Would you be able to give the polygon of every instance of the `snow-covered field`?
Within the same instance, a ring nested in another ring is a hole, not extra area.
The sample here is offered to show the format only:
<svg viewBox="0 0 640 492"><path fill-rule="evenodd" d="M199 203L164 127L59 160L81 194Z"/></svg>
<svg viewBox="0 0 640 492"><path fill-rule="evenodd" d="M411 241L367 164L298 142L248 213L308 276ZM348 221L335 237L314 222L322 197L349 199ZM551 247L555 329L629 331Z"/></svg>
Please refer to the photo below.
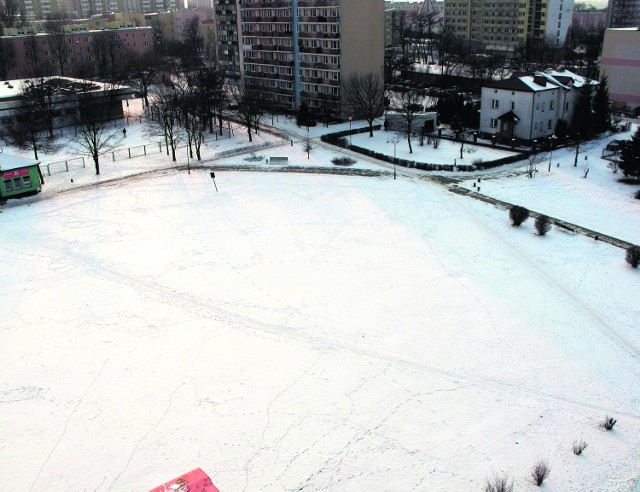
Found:
<svg viewBox="0 0 640 492"><path fill-rule="evenodd" d="M638 490L640 482L640 335L637 330L637 272L627 267L616 247L557 232L542 238L534 235L530 224L513 230L503 212L414 179L217 172L218 194L207 172L169 172L65 193L54 198L6 208L2 214L1 268L2 327L0 331L0 458L6 490L146 490L197 466L202 467L221 490L479 490L493 473L509 472L518 490L536 490L527 475L537 459L547 459L552 470L545 491ZM572 453L571 444L581 438L590 444L581 458ZM607 414L619 420L612 433L597 427Z"/></svg>
<svg viewBox="0 0 640 492"><path fill-rule="evenodd" d="M197 466L206 471L221 490L407 490L450 491L483 490L487 477L507 472L518 490L537 490L528 475L537 460L547 460L552 470L542 489L550 491L640 491L640 308L635 297L639 275L624 263L624 252L607 244L554 230L546 237L535 236L531 220L518 229L511 228L505 212L415 178L417 171L398 168L400 179L275 173L216 171L217 193L207 171L177 172L165 154L102 163L100 177L90 167L52 174L39 196L10 201L0 211L0 315L0 465L6 490L147 490ZM571 150L554 152L552 172L541 163L536 179L525 178L518 164L499 171L495 179L483 172L482 192L639 243L638 201L626 200L635 188L620 184L596 157L605 140L585 151L592 165L587 179L572 163ZM315 141L307 159L305 130L283 121L274 123L290 134L293 145L262 132L255 141L280 145L255 154L287 156L291 165L329 166L338 153ZM207 164L254 165L243 155L220 159L217 153L248 145L246 134L236 128L234 138L209 142L203 152ZM393 153L388 134L354 135L352 143ZM140 125L130 124L124 146L149 142ZM456 157L458 143L437 149L444 163ZM582 457L572 454L572 442L582 439L589 444ZM619 421L610 433L598 427L608 414ZM382 165L360 157L355 167L380 169ZM73 157L68 146L43 162ZM433 150L416 147L416 154L433 163ZM328 130L320 126L308 130L311 139ZM490 157L482 148L464 158ZM183 148L178 164L188 162Z"/></svg>

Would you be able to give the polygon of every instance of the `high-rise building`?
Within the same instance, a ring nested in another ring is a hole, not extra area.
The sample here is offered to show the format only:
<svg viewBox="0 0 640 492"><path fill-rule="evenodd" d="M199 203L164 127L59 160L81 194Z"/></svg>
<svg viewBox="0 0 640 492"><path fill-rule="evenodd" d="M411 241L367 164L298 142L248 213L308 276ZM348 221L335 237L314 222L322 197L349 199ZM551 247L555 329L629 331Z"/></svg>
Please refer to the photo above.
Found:
<svg viewBox="0 0 640 492"><path fill-rule="evenodd" d="M214 26L215 46L214 50L218 65L225 75L232 78L239 78L241 69L240 61L239 25L238 6L236 0L215 0L214 5Z"/></svg>
<svg viewBox="0 0 640 492"><path fill-rule="evenodd" d="M271 97L273 103L293 110L305 102L310 108L340 113L343 106L341 84L349 75L373 73L382 76L384 57L384 0L236 0L239 8L239 59L241 76L246 84L259 88Z"/></svg>
<svg viewBox="0 0 640 492"><path fill-rule="evenodd" d="M508 50L523 42L528 38L543 39L557 43L563 43L571 23L574 0L452 0L445 3L445 24L455 36L476 42L489 48Z"/></svg>
<svg viewBox="0 0 640 492"><path fill-rule="evenodd" d="M640 27L640 0L609 0L608 11L608 19L607 26L611 28L627 28Z"/></svg>

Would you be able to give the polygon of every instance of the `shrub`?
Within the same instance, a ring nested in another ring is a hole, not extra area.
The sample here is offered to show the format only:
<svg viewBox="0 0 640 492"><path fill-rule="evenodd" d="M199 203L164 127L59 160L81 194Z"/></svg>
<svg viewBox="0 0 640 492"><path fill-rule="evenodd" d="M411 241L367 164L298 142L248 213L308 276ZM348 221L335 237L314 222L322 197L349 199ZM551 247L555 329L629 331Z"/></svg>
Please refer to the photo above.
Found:
<svg viewBox="0 0 640 492"><path fill-rule="evenodd" d="M331 161L334 165L345 166L349 166L354 165L356 161L354 159L347 157L343 157L339 158L335 158Z"/></svg>
<svg viewBox="0 0 640 492"><path fill-rule="evenodd" d="M625 258L627 263L634 268L637 268L640 263L640 247L635 245L630 247L626 250L626 254Z"/></svg>
<svg viewBox="0 0 640 492"><path fill-rule="evenodd" d="M544 215L539 215L535 221L535 229L538 235L542 236L549 232L551 228L551 223L548 217Z"/></svg>
<svg viewBox="0 0 640 492"><path fill-rule="evenodd" d="M472 165L476 167L481 167L483 163L483 159L481 158L477 158L472 161Z"/></svg>
<svg viewBox="0 0 640 492"><path fill-rule="evenodd" d="M498 476L497 474L491 479L487 479L487 484L485 485L484 492L513 492L513 480L510 479L506 473L504 476Z"/></svg>
<svg viewBox="0 0 640 492"><path fill-rule="evenodd" d="M531 471L531 475L535 484L540 486L549 475L550 473L550 468L547 462L543 460L539 460L534 466Z"/></svg>
<svg viewBox="0 0 640 492"><path fill-rule="evenodd" d="M516 227L520 226L524 221L526 221L529 216L529 212L526 208L516 205L510 208L509 215L510 219L513 226Z"/></svg>
<svg viewBox="0 0 640 492"><path fill-rule="evenodd" d="M640 190L638 191L634 194L634 198L640 200Z"/></svg>
<svg viewBox="0 0 640 492"><path fill-rule="evenodd" d="M608 431L613 429L613 428L617 422L617 420L611 417L607 416L606 416L604 421L599 425Z"/></svg>
<svg viewBox="0 0 640 492"><path fill-rule="evenodd" d="M574 454L577 455L581 455L582 453L586 448L587 447L587 443L582 440L578 440L580 441L574 441L572 448Z"/></svg>

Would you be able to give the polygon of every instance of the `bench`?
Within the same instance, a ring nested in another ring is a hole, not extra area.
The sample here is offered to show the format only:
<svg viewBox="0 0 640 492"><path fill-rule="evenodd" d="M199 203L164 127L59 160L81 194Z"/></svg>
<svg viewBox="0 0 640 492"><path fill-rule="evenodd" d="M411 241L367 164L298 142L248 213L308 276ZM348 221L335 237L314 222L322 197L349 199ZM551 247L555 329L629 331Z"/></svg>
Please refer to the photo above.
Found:
<svg viewBox="0 0 640 492"><path fill-rule="evenodd" d="M288 157L269 157L268 162L270 164L284 164L288 163Z"/></svg>

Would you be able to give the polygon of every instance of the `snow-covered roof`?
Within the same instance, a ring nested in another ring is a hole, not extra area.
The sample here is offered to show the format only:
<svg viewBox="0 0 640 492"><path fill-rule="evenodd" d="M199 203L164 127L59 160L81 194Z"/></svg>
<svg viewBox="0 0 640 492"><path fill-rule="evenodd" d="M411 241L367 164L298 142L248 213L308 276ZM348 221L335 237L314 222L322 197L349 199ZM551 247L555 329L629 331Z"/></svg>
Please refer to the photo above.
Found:
<svg viewBox="0 0 640 492"><path fill-rule="evenodd" d="M37 161L32 160L17 156L2 153L0 156L0 171L6 171L36 165Z"/></svg>
<svg viewBox="0 0 640 492"><path fill-rule="evenodd" d="M71 85L85 84L92 84L95 88L92 90L105 90L108 88L122 92L127 90L131 91L130 87L119 85L110 85L103 82L80 79L68 77L55 76L43 78L44 82L48 80L57 81ZM24 84L30 80L32 81L35 79L17 79L8 81L0 82L0 102L16 99L21 93Z"/></svg>
<svg viewBox="0 0 640 492"><path fill-rule="evenodd" d="M539 71L513 78L489 83L486 87L491 88L501 89L524 92L539 92L561 88L568 90L572 88L579 88L583 86L587 83L591 85L597 85L598 82L576 74L565 69L547 69L544 71Z"/></svg>

